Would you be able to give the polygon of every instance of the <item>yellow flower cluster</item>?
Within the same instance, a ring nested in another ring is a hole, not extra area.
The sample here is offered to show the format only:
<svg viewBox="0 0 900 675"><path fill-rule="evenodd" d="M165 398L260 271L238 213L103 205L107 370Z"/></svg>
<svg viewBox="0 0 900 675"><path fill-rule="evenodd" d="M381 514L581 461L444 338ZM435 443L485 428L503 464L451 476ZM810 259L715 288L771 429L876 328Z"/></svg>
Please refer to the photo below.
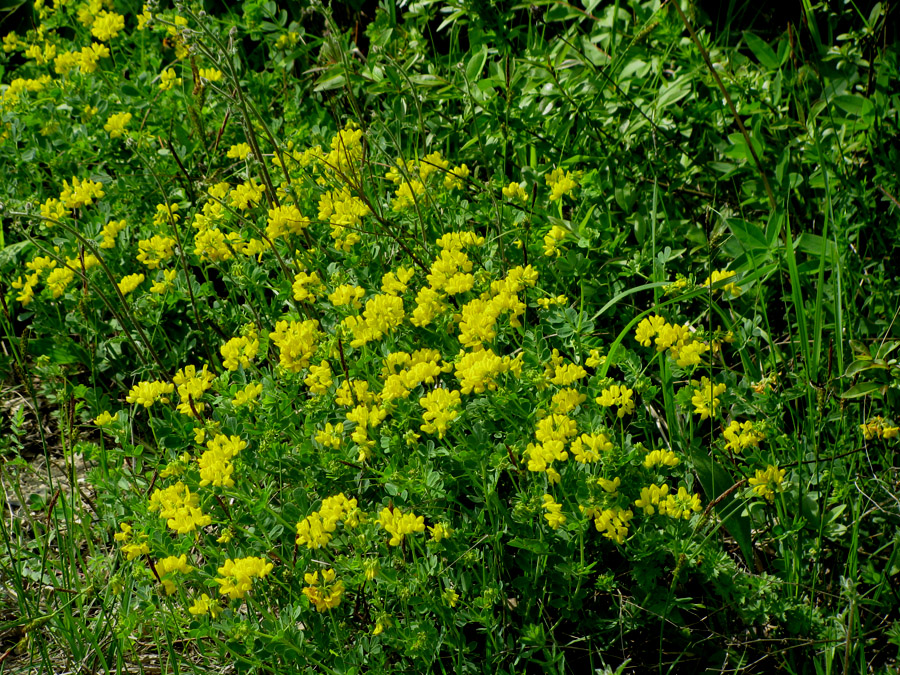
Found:
<svg viewBox="0 0 900 675"><path fill-rule="evenodd" d="M243 142L230 146L226 153L226 157L230 159L245 159L250 155L252 150L251 147L248 143ZM270 216L271 218L271 211Z"/></svg>
<svg viewBox="0 0 900 675"><path fill-rule="evenodd" d="M528 199L528 194L520 183L512 182L506 187L502 188L502 194L505 198L525 204Z"/></svg>
<svg viewBox="0 0 900 675"><path fill-rule="evenodd" d="M605 433L592 433L590 434L583 434L571 443L570 448L574 458L577 462L585 464L595 462L599 460L601 456L601 452L607 452L612 450L614 445Z"/></svg>
<svg viewBox="0 0 900 675"><path fill-rule="evenodd" d="M250 327L243 336L233 338L229 340L220 348L220 352L223 358L223 364L226 369L230 371L235 371L240 367L247 368L252 360L256 358L259 348L259 338L254 329Z"/></svg>
<svg viewBox="0 0 900 675"><path fill-rule="evenodd" d="M248 408L252 407L256 404L264 386L260 383L250 383L236 393L231 402L234 407L248 406Z"/></svg>
<svg viewBox="0 0 900 675"><path fill-rule="evenodd" d="M201 481L200 486L212 485L217 486L231 487L235 484L232 476L234 468L231 460L248 444L239 437L233 435L229 437L218 433L214 438L207 442L207 449L198 460Z"/></svg>
<svg viewBox="0 0 900 675"><path fill-rule="evenodd" d="M560 474L552 466L553 461L564 461L568 459L568 454L565 450L565 445L573 436L577 435L577 425L575 421L564 415L553 414L542 419L538 422L535 434L536 444L530 443L527 447L525 453L528 458L527 470L534 472L546 472L550 483L558 483L561 479Z"/></svg>
<svg viewBox="0 0 900 675"><path fill-rule="evenodd" d="M561 253L558 246L568 235L568 230L558 225L552 226L543 239L544 245L543 254L548 257L558 257Z"/></svg>
<svg viewBox="0 0 900 675"><path fill-rule="evenodd" d="M633 517L633 513L630 509L614 508L601 509L597 507L591 507L587 508L581 507L585 515L594 519L594 524L597 531L602 533L603 536L621 545L627 537L629 528L629 522Z"/></svg>
<svg viewBox="0 0 900 675"><path fill-rule="evenodd" d="M119 527L121 531L114 534L114 539L123 544L122 550L129 562L142 555L149 554L150 550L146 541L147 535L142 533L138 534L138 540L133 540L133 529L130 524L122 522Z"/></svg>
<svg viewBox="0 0 900 675"><path fill-rule="evenodd" d="M860 425L860 429L866 440L872 440L876 437L880 439L889 439L897 437L900 432L900 428L891 425L880 415L870 419L865 423Z"/></svg>
<svg viewBox="0 0 900 675"><path fill-rule="evenodd" d="M172 285L177 275L177 270L166 270L162 271L162 279L156 280L152 285L150 291L152 293L161 295L167 292Z"/></svg>
<svg viewBox="0 0 900 675"><path fill-rule="evenodd" d="M160 381L143 381L132 387L126 398L127 403L142 405L148 408L158 400L164 403L169 403L168 395L174 391L174 384Z"/></svg>
<svg viewBox="0 0 900 675"><path fill-rule="evenodd" d="M89 179L82 180L73 176L71 186L67 181L63 180L63 189L60 196L60 201L69 209L79 208L93 203L93 200L102 198L105 194L101 183L92 181Z"/></svg>
<svg viewBox="0 0 900 675"><path fill-rule="evenodd" d="M703 376L700 382L695 381L691 381L692 386L694 387L691 401L695 408L694 412L700 415L702 420L715 416L720 402L718 397L725 392L727 388L724 383L715 384L708 377Z"/></svg>
<svg viewBox="0 0 900 675"><path fill-rule="evenodd" d="M180 86L182 83L182 78L178 77L174 69L168 68L159 74L159 89L162 91L166 91L170 90L176 85Z"/></svg>
<svg viewBox="0 0 900 675"><path fill-rule="evenodd" d="M376 405L370 406L362 402L346 414L346 420L353 422L356 426L351 436L351 440L356 443L359 449L358 461L365 461L370 456L371 448L375 446L375 441L369 438L368 429L378 427L387 416L387 410Z"/></svg>
<svg viewBox="0 0 900 675"><path fill-rule="evenodd" d="M132 118L132 114L128 112L123 113L117 113L110 116L104 126L104 130L108 132L111 138L116 138L122 136L125 132L125 128Z"/></svg>
<svg viewBox="0 0 900 675"><path fill-rule="evenodd" d="M288 371L298 373L309 366L309 361L315 352L319 326L318 321L314 320L299 321L291 319L278 321L273 332L268 335L279 350L280 365Z"/></svg>
<svg viewBox="0 0 900 675"><path fill-rule="evenodd" d="M607 407L617 406L617 417L622 418L627 414L632 414L635 408L635 404L632 398L633 394L633 390L623 385L611 385L610 387L603 389L600 396L595 399L600 406Z"/></svg>
<svg viewBox="0 0 900 675"><path fill-rule="evenodd" d="M424 517L418 516L411 512L405 514L398 508L391 509L386 507L381 512L379 518L379 523L391 536L389 543L390 546L396 546L400 545L406 535L425 531Z"/></svg>
<svg viewBox="0 0 900 675"><path fill-rule="evenodd" d="M261 579L268 575L274 567L273 563L267 563L263 557L248 557L235 559L226 559L225 565L217 569L220 577L213 580L220 585L220 594L228 595L230 599L242 599L252 588L253 578Z"/></svg>
<svg viewBox="0 0 900 675"><path fill-rule="evenodd" d="M542 508L547 512L543 515L551 528L555 530L566 522L566 517L562 512L562 505L556 502L550 494L544 494Z"/></svg>
<svg viewBox="0 0 900 675"><path fill-rule="evenodd" d="M359 404L370 404L375 402L377 398L375 394L369 390L369 382L364 380L350 379L352 380L344 380L335 392L335 402L340 406L352 408Z"/></svg>
<svg viewBox="0 0 900 675"><path fill-rule="evenodd" d="M336 190L330 190L321 196L318 202L318 220L329 223L336 250L349 252L353 246L361 240L358 230L363 226L362 219L371 213L369 206L360 198L352 194L347 187Z"/></svg>
<svg viewBox="0 0 900 675"><path fill-rule="evenodd" d="M545 365L545 376L549 377L552 384L563 386L567 386L586 376L587 372L583 367L572 363L566 364L558 349L553 349L550 362Z"/></svg>
<svg viewBox="0 0 900 675"><path fill-rule="evenodd" d="M443 300L445 296L461 293L471 289L474 284L474 276L470 274L472 263L462 249L473 246L481 246L485 240L471 232L453 232L444 235L436 242L441 250L431 266L427 277L429 284L420 289L416 298L416 307L411 316L411 323L418 327L424 327L431 323L445 306Z"/></svg>
<svg viewBox="0 0 900 675"><path fill-rule="evenodd" d="M492 282L488 291L466 304L462 309L460 321L459 341L465 348L478 349L485 342L492 341L496 336L496 324L502 314L507 313L510 326L517 327L521 325L519 318L525 311L526 305L519 299L518 294L527 287L534 286L538 277L537 273L530 265L526 267L519 266L511 269L504 279Z"/></svg>
<svg viewBox="0 0 900 675"><path fill-rule="evenodd" d="M392 295L399 295L406 292L410 281L414 275L414 269L401 266L395 271L390 271L384 274L382 278L381 290L383 294Z"/></svg>
<svg viewBox="0 0 900 675"><path fill-rule="evenodd" d="M655 484L641 489L641 497L635 501L635 506L643 509L646 515L652 515L658 510L661 515L666 515L676 520L680 518L689 519L693 513L701 510L699 495L691 495L683 486L678 489L677 493L671 494L667 483L660 486Z"/></svg>
<svg viewBox="0 0 900 675"><path fill-rule="evenodd" d="M313 395L319 395L327 393L333 382L331 366L327 361L323 361L317 365L310 365L308 374L304 381Z"/></svg>
<svg viewBox="0 0 900 675"><path fill-rule="evenodd" d="M104 249L110 249L115 247L116 238L121 231L128 225L124 219L119 221L113 220L109 221L102 229L100 233L102 240L98 247Z"/></svg>
<svg viewBox="0 0 900 675"><path fill-rule="evenodd" d="M384 360L382 374L384 385L380 395L382 402L387 403L394 400L408 397L410 390L422 384L433 384L440 373L453 367L442 368L440 364L442 358L440 352L434 349L420 349L411 354L406 352L391 352Z"/></svg>
<svg viewBox="0 0 900 675"><path fill-rule="evenodd" d="M219 604L212 600L210 598L207 594L201 594L199 598L196 599L188 611L193 615L203 615L208 614L214 618L222 611L222 609Z"/></svg>
<svg viewBox="0 0 900 675"><path fill-rule="evenodd" d="M296 542L298 546L305 546L310 549L316 549L325 547L331 539L336 528L338 522L344 522L345 526L352 528L358 525L360 518L360 512L355 498L348 500L343 492L323 499L321 508L297 523L296 529L297 533Z"/></svg>
<svg viewBox="0 0 900 675"><path fill-rule="evenodd" d="M702 361L702 355L709 350L709 346L703 342L695 340L688 325L668 324L663 317L654 315L643 319L638 325L635 334L636 341L648 348L655 337L656 351L661 352L668 350L670 357L681 367L699 365Z"/></svg>
<svg viewBox="0 0 900 675"><path fill-rule="evenodd" d="M326 447L338 450L342 443L343 423L336 424L326 423L323 429L316 432L314 440Z"/></svg>
<svg viewBox="0 0 900 675"><path fill-rule="evenodd" d="M89 46L84 47L78 52L65 52L56 56L54 60L54 69L57 74L61 75L65 75L78 66L83 74L92 73L97 70L99 60L110 56L109 48L104 45L97 43L93 43Z"/></svg>
<svg viewBox="0 0 900 675"><path fill-rule="evenodd" d="M190 574L195 568L187 563L187 557L185 553L180 556L170 556L157 561L155 565L156 572L159 576L164 588L166 595L173 595L177 589L176 585L172 578L175 573L184 574Z"/></svg>
<svg viewBox="0 0 900 675"><path fill-rule="evenodd" d="M181 401L177 407L178 412L193 417L204 410L205 404L199 400L211 386L216 377L214 373L208 371L208 366L204 365L199 373L194 365L190 365L178 370L173 380Z"/></svg>
<svg viewBox="0 0 900 675"><path fill-rule="evenodd" d="M572 388L565 388L555 393L552 398L551 402L552 412L559 414L567 414L576 408L588 398L585 395Z"/></svg>
<svg viewBox="0 0 900 675"><path fill-rule="evenodd" d="M771 503L774 499L774 495L776 491L781 491L782 482L786 474L786 470L773 465L768 465L765 470L756 470L755 476L749 479L749 484L757 495L766 499Z"/></svg>
<svg viewBox="0 0 900 675"><path fill-rule="evenodd" d="M522 355L514 358L507 356L501 357L497 355L490 349L481 349L473 352L461 352L455 366L456 376L460 383L461 393L467 395L473 392L479 394L487 390L497 390L496 378L501 374L509 372L517 376L521 375L522 364Z"/></svg>
<svg viewBox="0 0 900 675"><path fill-rule="evenodd" d="M308 586L301 591L310 601L318 612L324 612L337 607L340 603L344 590L344 586L342 580L335 580L336 574L332 568L322 570L320 583L319 571L304 574L304 579Z"/></svg>
<svg viewBox="0 0 900 675"><path fill-rule="evenodd" d="M264 186L258 182L254 177L249 180L236 186L229 194L229 205L233 208L241 210L246 210L258 204L262 198L265 192Z"/></svg>
<svg viewBox="0 0 900 675"><path fill-rule="evenodd" d="M209 525L212 521L210 516L204 514L199 505L199 497L196 493L192 493L188 487L179 481L174 485L164 489L157 489L151 494L148 508L151 512L159 511L160 518L167 519L167 526L182 535L197 528Z"/></svg>
<svg viewBox="0 0 900 675"><path fill-rule="evenodd" d="M305 271L301 271L296 274L292 285L293 297L297 302L315 302L317 298L314 293L314 289L321 285L321 280L317 272L313 271L311 274Z"/></svg>
<svg viewBox="0 0 900 675"><path fill-rule="evenodd" d="M402 298L390 295L378 294L367 301L362 316L350 316L345 318L342 323L352 334L353 338L350 343L351 347L357 348L373 341L379 340L387 333L400 325L405 317Z"/></svg>
<svg viewBox="0 0 900 675"><path fill-rule="evenodd" d="M283 205L271 208L268 212L267 227L266 232L268 237L273 240L277 238L289 235L301 235L310 225L311 221L302 215L297 206L291 204L289 205Z"/></svg>
<svg viewBox="0 0 900 675"><path fill-rule="evenodd" d="M138 287L145 279L145 274L131 274L124 277L116 284L120 292L124 295L129 294L138 288Z"/></svg>
<svg viewBox="0 0 900 675"><path fill-rule="evenodd" d="M564 171L559 168L555 168L547 175L546 180L547 185L551 188L550 201L556 201L573 190L577 186L576 179L578 176L578 172Z"/></svg>
<svg viewBox="0 0 900 675"><path fill-rule="evenodd" d="M339 307L348 305L358 310L362 307L360 300L365 296L365 289L361 287L350 284L340 284L333 292L328 295L328 299L334 307Z"/></svg>
<svg viewBox="0 0 900 675"><path fill-rule="evenodd" d="M706 278L702 285L707 287L736 276L736 273L732 271L722 270L714 270L710 276ZM719 290L723 293L730 293L733 297L737 297L741 295L741 289L733 282L731 282L722 286Z"/></svg>
<svg viewBox="0 0 900 675"><path fill-rule="evenodd" d="M727 442L725 448L734 452L739 452L750 447L758 447L760 442L765 438L764 432L751 421L740 423L733 419L723 431L723 436Z"/></svg>
<svg viewBox="0 0 900 675"><path fill-rule="evenodd" d="M439 439L443 439L448 427L448 424L459 416L460 394L458 390L449 391L442 388L436 388L420 399L419 403L425 410L423 416L424 424L419 428L425 433L438 434Z"/></svg>
<svg viewBox="0 0 900 675"><path fill-rule="evenodd" d="M139 252L136 259L150 269L158 269L160 264L170 258L173 254L176 242L174 238L170 237L163 237L159 235L155 235L148 239L143 239L139 241L138 246Z"/></svg>
<svg viewBox="0 0 900 675"><path fill-rule="evenodd" d="M96 16L91 26L91 34L101 41L106 42L117 36L118 33L123 30L125 25L124 16L114 12L110 12L106 10L101 10Z"/></svg>
<svg viewBox="0 0 900 675"><path fill-rule="evenodd" d="M652 450L645 457L643 464L645 468L650 469L657 466L668 466L672 467L676 466L680 463L680 459L676 456L674 452L670 450Z"/></svg>

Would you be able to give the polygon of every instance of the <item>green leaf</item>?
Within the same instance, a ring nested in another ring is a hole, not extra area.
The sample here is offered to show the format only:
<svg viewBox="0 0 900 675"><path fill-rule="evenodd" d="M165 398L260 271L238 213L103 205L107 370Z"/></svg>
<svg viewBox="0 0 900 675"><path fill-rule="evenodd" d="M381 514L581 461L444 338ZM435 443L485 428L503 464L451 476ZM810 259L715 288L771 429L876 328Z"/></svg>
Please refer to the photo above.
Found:
<svg viewBox="0 0 900 675"><path fill-rule="evenodd" d="M756 57L760 64L770 70L777 69L781 64L779 59L775 52L766 42L756 35L747 31L744 35L744 41Z"/></svg>
<svg viewBox="0 0 900 675"><path fill-rule="evenodd" d="M832 100L833 104L848 114L859 116L866 116L871 114L874 109L874 105L872 101L860 95L849 94L835 96Z"/></svg>
<svg viewBox="0 0 900 675"><path fill-rule="evenodd" d="M707 499L711 502L717 499L734 486L736 482L728 470L713 459L699 446L699 439L695 439L695 443L689 447L691 459ZM750 519L743 512L743 505L732 492L713 508L720 517L725 528L738 544L749 566L753 569L754 561Z"/></svg>
<svg viewBox="0 0 900 675"><path fill-rule="evenodd" d="M852 387L845 392L841 394L841 398L847 399L863 397L881 389L884 385L876 382L861 382Z"/></svg>
<svg viewBox="0 0 900 675"><path fill-rule="evenodd" d="M479 79L483 70L487 57L487 46L481 46L483 47L470 58L466 66L465 72L467 80L471 83L473 83Z"/></svg>
<svg viewBox="0 0 900 675"><path fill-rule="evenodd" d="M738 218L729 218L726 222L729 228L745 250L767 250L769 245L764 232L757 226L751 223Z"/></svg>
<svg viewBox="0 0 900 675"><path fill-rule="evenodd" d="M546 555L550 550L547 542L535 539L523 539L518 537L509 541L508 545L526 550L539 555Z"/></svg>

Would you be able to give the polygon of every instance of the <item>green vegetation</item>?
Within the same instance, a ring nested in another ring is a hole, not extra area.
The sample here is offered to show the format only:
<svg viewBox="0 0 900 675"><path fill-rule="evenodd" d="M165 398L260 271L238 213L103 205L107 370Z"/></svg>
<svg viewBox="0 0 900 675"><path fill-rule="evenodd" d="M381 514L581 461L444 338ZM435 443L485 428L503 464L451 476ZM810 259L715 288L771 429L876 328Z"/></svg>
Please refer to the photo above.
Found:
<svg viewBox="0 0 900 675"><path fill-rule="evenodd" d="M360 3L280 2L137 4L132 0L41 1L6 6L0 62L0 322L3 334L0 457L0 672L485 673L896 672L900 642L900 540L898 307L900 64L886 7L838 12L804 0L800 20L760 32L725 12L713 20L691 2L382 2L376 10Z"/></svg>

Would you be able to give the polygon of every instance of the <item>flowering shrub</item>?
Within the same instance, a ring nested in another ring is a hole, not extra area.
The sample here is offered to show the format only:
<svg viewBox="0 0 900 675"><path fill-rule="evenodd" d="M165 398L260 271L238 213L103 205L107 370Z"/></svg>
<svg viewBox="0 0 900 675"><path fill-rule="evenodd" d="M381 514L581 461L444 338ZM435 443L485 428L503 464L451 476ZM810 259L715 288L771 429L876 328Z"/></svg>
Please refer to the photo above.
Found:
<svg viewBox="0 0 900 675"><path fill-rule="evenodd" d="M23 327L72 351L72 417L78 416L79 451L90 464L94 528L108 534L91 541L92 591L117 619L116 646L125 654L128 636L156 627L170 643L190 637L189 655L266 672L495 671L528 662L580 673L626 635L692 624L702 603L728 609L741 631L800 621L809 636L827 635L824 610L794 590L785 566L803 563L766 543L776 530L833 542L851 525L842 492L827 493L817 464L836 461L823 438L888 446L898 436L889 406L853 425L816 395L804 344L804 391L785 391L786 359L756 312L779 263L731 250L728 262L684 257L640 235L621 276L592 267L623 240L592 219L604 183L590 156L533 150L519 183L436 131L406 143L380 112L359 108L357 85L378 83L375 72L346 73L348 106L328 121L319 102L298 100L299 112L268 110L262 95L279 86L273 70L242 70L225 23L188 7L120 15L109 2L35 4L41 26L4 40L4 50L23 57L0 100L9 146L69 134L104 149L96 164L81 164L76 146L39 180L25 167L3 210L16 228L7 236L5 326L24 368L27 355ZM261 43L278 64L299 57L300 28L261 19L263 7L245 2L247 30L267 32ZM801 398L822 417L797 452L793 402ZM127 78L114 59L140 53L142 70ZM372 24L372 42L402 50ZM67 115L35 121L65 100ZM172 117L185 115L176 139L166 130ZM463 74L486 83L475 59ZM686 229L667 242L679 245L697 233Z"/></svg>

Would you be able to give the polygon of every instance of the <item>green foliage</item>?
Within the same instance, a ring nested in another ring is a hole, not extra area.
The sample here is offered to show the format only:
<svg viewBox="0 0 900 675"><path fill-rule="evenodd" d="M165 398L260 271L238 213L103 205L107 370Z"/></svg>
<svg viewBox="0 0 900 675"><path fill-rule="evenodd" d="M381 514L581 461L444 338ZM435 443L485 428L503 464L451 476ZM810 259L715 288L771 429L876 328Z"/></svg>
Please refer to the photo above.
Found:
<svg viewBox="0 0 900 675"><path fill-rule="evenodd" d="M0 660L21 669L125 672L152 655L166 671L315 672L625 672L701 670L828 672L895 668L898 556L895 461L898 385L896 308L898 65L881 5L836 35L837 19L804 2L806 29L771 36L712 23L671 3L384 2L372 16L361 3L245 2L239 6L126 7L98 1L34 5L34 20L7 34L0 64L3 376L2 482L7 512L1 523Z"/></svg>

